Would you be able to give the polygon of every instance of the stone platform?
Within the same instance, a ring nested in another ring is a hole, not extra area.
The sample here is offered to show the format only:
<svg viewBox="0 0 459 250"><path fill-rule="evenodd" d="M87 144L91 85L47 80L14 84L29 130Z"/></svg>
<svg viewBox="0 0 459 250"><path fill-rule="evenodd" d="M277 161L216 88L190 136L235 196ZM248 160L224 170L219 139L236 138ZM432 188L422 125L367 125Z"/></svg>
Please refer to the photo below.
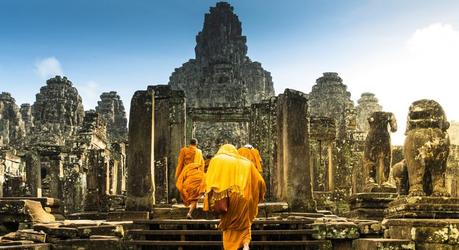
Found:
<svg viewBox="0 0 459 250"><path fill-rule="evenodd" d="M394 239L402 239L415 241L416 249L431 249L442 250L459 249L459 198L439 197L414 196L412 197L401 197L391 202L386 210L386 218L383 223L385 229L385 238Z"/></svg>
<svg viewBox="0 0 459 250"><path fill-rule="evenodd" d="M436 219L440 218L459 219L459 198L445 197L439 197L415 196L413 197L405 197L397 199L390 203L388 207L385 212L386 214L386 218L429 218Z"/></svg>
<svg viewBox="0 0 459 250"><path fill-rule="evenodd" d="M395 239L401 239L412 240L416 242L416 249L459 249L459 219L425 219L404 218L400 219L388 219L382 224L386 227L385 236L386 238Z"/></svg>
<svg viewBox="0 0 459 250"><path fill-rule="evenodd" d="M361 219L368 220L377 220L381 221L384 217L384 211L388 206L388 204L394 200L399 194L394 193L370 192L368 193L358 193L351 196L348 201L349 202L351 211L349 212L348 217Z"/></svg>

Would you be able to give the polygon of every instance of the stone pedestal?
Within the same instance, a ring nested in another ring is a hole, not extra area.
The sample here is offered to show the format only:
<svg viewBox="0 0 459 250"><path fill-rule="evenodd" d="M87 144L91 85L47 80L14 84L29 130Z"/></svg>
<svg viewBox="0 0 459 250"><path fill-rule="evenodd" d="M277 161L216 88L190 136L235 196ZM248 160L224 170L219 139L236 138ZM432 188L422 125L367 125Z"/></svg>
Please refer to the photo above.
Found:
<svg viewBox="0 0 459 250"><path fill-rule="evenodd" d="M391 202L386 210L386 220L382 223L386 228L385 237L392 239L406 239L413 240L416 244L416 249L459 249L459 198L439 197L404 197Z"/></svg>
<svg viewBox="0 0 459 250"><path fill-rule="evenodd" d="M384 211L388 206L388 204L394 200L399 194L393 193L358 193L353 195L349 199L350 208L351 210L349 216L352 218L364 219L369 220L376 220L381 221L384 217Z"/></svg>

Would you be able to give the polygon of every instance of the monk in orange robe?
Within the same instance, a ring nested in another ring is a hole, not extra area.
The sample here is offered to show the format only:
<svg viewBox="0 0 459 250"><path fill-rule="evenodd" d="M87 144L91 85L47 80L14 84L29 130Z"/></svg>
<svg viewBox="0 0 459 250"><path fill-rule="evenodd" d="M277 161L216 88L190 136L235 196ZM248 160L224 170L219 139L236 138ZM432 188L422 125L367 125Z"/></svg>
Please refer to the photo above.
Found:
<svg viewBox="0 0 459 250"><path fill-rule="evenodd" d="M252 162L260 173L262 172L262 160L259 151L251 145L249 144L245 145L245 146L238 149L238 153L242 156L246 158Z"/></svg>
<svg viewBox="0 0 459 250"><path fill-rule="evenodd" d="M201 150L197 148L197 140L193 138L190 141L190 145L181 149L180 152L176 169L176 186L181 194L181 197L185 206L189 206L189 211L186 218L192 219L192 213L197 206L197 202L199 198L204 192L205 183L204 166L204 162L203 155Z"/></svg>
<svg viewBox="0 0 459 250"><path fill-rule="evenodd" d="M220 217L219 229L223 231L223 245L225 250L236 250L242 247L246 250L249 249L249 244L251 240L251 226L258 212L258 203L263 200L266 189L265 183L261 175L252 162L241 156L233 145L229 144L224 144L219 150L210 163L206 175L206 196L204 204L204 211L211 210L216 201L229 198L229 204L228 211Z"/></svg>
<svg viewBox="0 0 459 250"><path fill-rule="evenodd" d="M177 179L176 186L179 191L181 195L182 200L185 206L189 206L190 208L186 218L192 219L192 212L196 207L199 199L205 192L205 175L200 164L194 163L190 163L184 167Z"/></svg>

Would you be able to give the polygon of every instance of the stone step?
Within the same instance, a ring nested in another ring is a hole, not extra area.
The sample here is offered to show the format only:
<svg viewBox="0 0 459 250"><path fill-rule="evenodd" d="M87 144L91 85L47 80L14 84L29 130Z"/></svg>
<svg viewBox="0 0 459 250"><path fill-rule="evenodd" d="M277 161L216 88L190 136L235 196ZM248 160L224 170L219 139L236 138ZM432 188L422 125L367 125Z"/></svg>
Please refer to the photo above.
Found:
<svg viewBox="0 0 459 250"><path fill-rule="evenodd" d="M352 249L357 250L366 250L370 249L375 250L384 250L388 249L395 250L415 250L415 243L409 240L395 239L390 239L370 238L366 238L364 239L360 239L354 240L352 245Z"/></svg>
<svg viewBox="0 0 459 250"><path fill-rule="evenodd" d="M9 249L28 250L49 250L51 249L51 245L46 243L28 244L20 244L22 243L17 244L11 243L11 245L7 245L7 243L5 244L0 244L0 249Z"/></svg>
<svg viewBox="0 0 459 250"><path fill-rule="evenodd" d="M251 241L249 246L283 246L287 247L292 246L300 246L311 247L305 249L319 249L323 250L332 249L332 245L330 241L326 240L303 240L301 241ZM148 246L222 246L222 241L159 241L137 240L131 241L125 241L125 245Z"/></svg>
<svg viewBox="0 0 459 250"><path fill-rule="evenodd" d="M40 202L43 207L60 207L62 204L61 200L55 198L43 197L2 197L1 196L0 201L7 200L31 200Z"/></svg>
<svg viewBox="0 0 459 250"><path fill-rule="evenodd" d="M220 235L223 233L218 230L148 230L134 229L127 232L128 235L178 235L176 236L183 235ZM299 229L297 230L252 230L251 233L253 235L312 235L316 231L312 229Z"/></svg>
<svg viewBox="0 0 459 250"><path fill-rule="evenodd" d="M151 220L134 220L133 222L134 224L155 225L162 225L166 224L171 225L215 225L219 223L219 220L215 219L211 220L199 219L191 219L193 220L185 219L153 219ZM315 222L315 218L280 219L262 219L258 218L253 221L253 225L281 225L279 224L288 225L305 225L312 224Z"/></svg>

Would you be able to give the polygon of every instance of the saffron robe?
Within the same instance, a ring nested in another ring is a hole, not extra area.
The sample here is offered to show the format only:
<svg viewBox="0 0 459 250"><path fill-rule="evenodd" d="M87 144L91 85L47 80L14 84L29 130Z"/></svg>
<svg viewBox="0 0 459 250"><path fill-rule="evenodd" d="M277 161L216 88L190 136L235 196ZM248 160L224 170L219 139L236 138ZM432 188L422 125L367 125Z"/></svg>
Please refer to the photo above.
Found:
<svg viewBox="0 0 459 250"><path fill-rule="evenodd" d="M206 175L206 197L203 210L208 211L215 201L229 197L230 201L227 213L221 216L219 225L219 229L223 231L223 243L224 249L231 250L237 250L245 244L250 242L251 238L251 225L258 212L258 204L264 197L266 190L265 182L253 163L241 156L233 145L229 144L224 144L219 150L215 156L210 162Z"/></svg>
<svg viewBox="0 0 459 250"><path fill-rule="evenodd" d="M189 206L193 202L197 202L200 197L205 191L205 175L201 165L197 163L190 163L184 167L178 177L176 182L176 186L179 191L181 195L182 200L185 206Z"/></svg>
<svg viewBox="0 0 459 250"><path fill-rule="evenodd" d="M238 149L238 153L242 156L246 158L252 162L260 173L262 172L262 160L260 154L258 150L254 148L249 148L243 147Z"/></svg>
<svg viewBox="0 0 459 250"><path fill-rule="evenodd" d="M178 178L183 168L187 165L191 163L196 163L200 165L203 171L204 171L204 160L203 156L202 151L195 146L191 145L187 147L183 147L180 151L175 175L177 179Z"/></svg>

